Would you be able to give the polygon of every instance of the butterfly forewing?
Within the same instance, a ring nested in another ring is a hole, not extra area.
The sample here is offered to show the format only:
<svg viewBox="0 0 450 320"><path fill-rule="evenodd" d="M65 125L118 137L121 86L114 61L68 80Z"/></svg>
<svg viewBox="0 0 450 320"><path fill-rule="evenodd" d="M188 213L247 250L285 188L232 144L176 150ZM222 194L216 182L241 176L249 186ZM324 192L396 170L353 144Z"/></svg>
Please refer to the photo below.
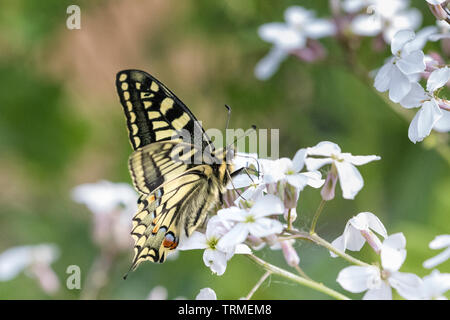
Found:
<svg viewBox="0 0 450 320"><path fill-rule="evenodd" d="M117 91L127 119L130 141L134 150L154 142L171 140L181 129L190 134L190 139L192 144L199 145L202 149L209 148L214 148L197 119L184 104L168 89L159 81L144 71L136 70L125 70L117 73L116 83Z"/></svg>

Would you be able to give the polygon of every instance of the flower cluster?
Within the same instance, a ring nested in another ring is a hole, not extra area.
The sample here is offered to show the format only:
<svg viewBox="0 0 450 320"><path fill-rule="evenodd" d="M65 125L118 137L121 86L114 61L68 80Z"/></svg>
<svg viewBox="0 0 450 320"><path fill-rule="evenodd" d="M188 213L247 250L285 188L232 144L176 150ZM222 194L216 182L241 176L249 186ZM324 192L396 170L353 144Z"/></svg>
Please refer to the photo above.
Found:
<svg viewBox="0 0 450 320"><path fill-rule="evenodd" d="M450 130L450 102L438 96L439 92L448 82L450 78L450 71L447 66L442 66L430 56L425 56L422 50L424 43L423 38L416 36L414 32L410 30L401 30L395 34L391 44L391 51L393 55L383 67L378 72L375 78L375 87L379 92L389 91L389 98L394 102L399 103L406 108L420 108L416 114L409 127L408 136L411 141L415 143L421 141L431 133L431 130L446 132ZM421 76L426 76L428 80L425 90L419 82Z"/></svg>
<svg viewBox="0 0 450 320"><path fill-rule="evenodd" d="M319 188L323 186L322 194L325 200L331 200L334 196L334 190L338 179L345 199L353 199L363 186L364 182L355 165L361 165L381 158L377 156L354 156L349 153L342 153L339 146L331 142L326 141L320 143L313 147L298 150L293 159L283 158L274 160L264 159L257 159L255 154L250 155L239 153L235 159L235 168L247 168L231 182L226 197L227 203L226 207L218 210L217 215L212 216L207 223L205 233L196 231L188 238L181 238L179 250L204 249L203 259L205 264L214 274L221 275L226 271L227 261L232 258L234 254L249 254L254 250L259 250L267 244L272 250L281 249L288 265L295 266L299 264L300 259L292 245L293 241L278 239L285 228L290 229L297 216L297 209L300 193L306 187ZM324 166L330 166L327 180L332 181L326 185L321 173L316 170Z"/></svg>
<svg viewBox="0 0 450 320"><path fill-rule="evenodd" d="M32 245L12 247L0 254L0 282L11 280L19 275L23 271L28 276L37 280L42 290L48 294L53 294L59 289L60 283L56 274L51 267L51 264L58 259L60 254L59 249L55 244L39 244L37 245Z"/></svg>
<svg viewBox="0 0 450 320"><path fill-rule="evenodd" d="M378 71L375 78L374 87L381 92L388 92L390 100L408 109L419 108L409 127L408 136L413 143L422 141L434 130L440 132L450 132L450 102L444 98L441 89L446 86L449 80L449 70L443 59L436 51L425 54L423 50L428 41L442 41L442 49L448 55L450 51L450 27L448 23L448 14L441 5L443 1L428 0L431 11L438 19L437 26L427 26L419 30L422 23L422 14L418 9L410 7L410 0L345 0L341 1L331 1L332 18L317 18L314 12L299 6L291 6L285 10L285 23L266 23L259 28L258 33L262 40L272 43L273 47L269 52L255 67L255 74L258 79L267 79L275 73L283 60L290 55L298 57L302 61L311 62L325 58L326 49L316 40L325 37L335 37L341 43L346 43L345 48L353 48L358 41L358 37L365 36L374 37L374 48L383 49L386 44L390 45L392 55ZM421 85L422 79L428 80L425 88Z"/></svg>
<svg viewBox="0 0 450 320"><path fill-rule="evenodd" d="M332 243L336 249L358 251L363 247L366 241L380 257L381 267L373 265L347 267L340 271L336 281L345 289L353 293L366 292L362 299L379 300L392 300L392 288L395 288L399 295L406 299L444 299L443 294L450 289L450 274L446 273L441 274L437 269L422 279L413 273L404 273L399 271L406 258L406 240L402 232L388 236L385 227L373 213L367 212L362 212L348 221L343 234ZM432 267L447 259L444 252L441 257L436 257L424 262L425 266ZM445 235L436 239L432 246L442 248L445 244L445 238L449 237ZM372 230L384 238L382 243ZM336 257L333 252L331 256Z"/></svg>

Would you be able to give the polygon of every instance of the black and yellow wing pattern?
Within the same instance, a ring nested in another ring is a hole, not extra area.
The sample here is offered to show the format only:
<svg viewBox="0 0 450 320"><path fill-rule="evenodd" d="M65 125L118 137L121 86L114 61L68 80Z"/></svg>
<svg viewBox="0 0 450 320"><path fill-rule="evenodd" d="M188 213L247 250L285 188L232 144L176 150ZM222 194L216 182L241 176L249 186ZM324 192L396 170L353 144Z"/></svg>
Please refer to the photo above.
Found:
<svg viewBox="0 0 450 320"><path fill-rule="evenodd" d="M209 211L219 203L233 166L225 162L226 151L216 150L193 114L176 96L159 81L144 71L136 70L124 70L117 73L116 84L118 94L126 116L130 141L134 151L129 158L129 169L133 183L140 196L138 202L138 211L133 219L132 236L135 241L135 254L132 265L133 270L144 260L163 263L170 250L174 250L178 245L181 231L188 236L203 223ZM190 135L190 141L179 139L177 135L182 129ZM205 154L224 160L214 164L212 160L204 162Z"/></svg>

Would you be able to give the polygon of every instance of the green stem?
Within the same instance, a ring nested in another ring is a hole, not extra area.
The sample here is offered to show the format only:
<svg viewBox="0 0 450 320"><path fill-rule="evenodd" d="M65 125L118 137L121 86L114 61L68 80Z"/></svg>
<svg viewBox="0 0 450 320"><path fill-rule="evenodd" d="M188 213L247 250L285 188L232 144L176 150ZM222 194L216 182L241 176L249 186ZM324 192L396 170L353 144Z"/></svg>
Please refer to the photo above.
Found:
<svg viewBox="0 0 450 320"><path fill-rule="evenodd" d="M299 284L310 288L328 295L336 299L341 300L351 300L348 297L330 288L329 288L322 284L314 281L303 278L285 270L271 264L253 255L247 255L250 259L260 266L266 270L272 272L270 273L275 274L290 280Z"/></svg>
<svg viewBox="0 0 450 320"><path fill-rule="evenodd" d="M319 236L315 233L309 233L292 230L288 231L294 235L285 237L279 240L298 239L304 239L309 240L325 248L353 264L361 266L370 266L370 265L360 260L353 257L338 249L337 249L328 242Z"/></svg>
<svg viewBox="0 0 450 320"><path fill-rule="evenodd" d="M314 234L315 233L315 229L317 222L318 219L320 215L323 210L324 206L326 202L326 201L322 199L322 200L319 205L319 206L316 211L314 216L313 219L310 230L310 234Z"/></svg>
<svg viewBox="0 0 450 320"><path fill-rule="evenodd" d="M267 278L270 274L271 276L271 271L266 271L262 277L259 280L246 297L246 300L250 300L253 295Z"/></svg>

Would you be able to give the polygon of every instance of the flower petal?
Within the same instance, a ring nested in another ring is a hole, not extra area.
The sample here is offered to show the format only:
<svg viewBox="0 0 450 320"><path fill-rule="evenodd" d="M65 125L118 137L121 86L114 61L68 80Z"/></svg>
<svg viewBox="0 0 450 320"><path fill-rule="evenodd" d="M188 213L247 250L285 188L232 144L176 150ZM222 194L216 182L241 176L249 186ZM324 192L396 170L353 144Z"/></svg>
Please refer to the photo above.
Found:
<svg viewBox="0 0 450 320"><path fill-rule="evenodd" d="M307 154L307 149L304 148L297 151L292 161L292 165L295 172L299 172L303 169L305 161Z"/></svg>
<svg viewBox="0 0 450 320"><path fill-rule="evenodd" d="M407 75L425 71L426 66L424 60L424 54L422 51L416 50L418 51L414 51L398 60L396 64L400 71Z"/></svg>
<svg viewBox="0 0 450 320"><path fill-rule="evenodd" d="M351 163L356 166L363 165L376 160L380 160L382 158L380 157L375 155L361 156L353 156L352 154L348 153L342 153L341 156L342 159Z"/></svg>
<svg viewBox="0 0 450 320"><path fill-rule="evenodd" d="M349 224L346 228L344 232L344 237L345 249L347 249L353 251L360 251L364 244L365 244L366 240L362 235L360 230L356 229L353 225Z"/></svg>
<svg viewBox="0 0 450 320"><path fill-rule="evenodd" d="M441 249L446 247L450 247L450 235L446 234L444 235L439 235L434 238L429 244L429 247L432 249Z"/></svg>
<svg viewBox="0 0 450 320"><path fill-rule="evenodd" d="M397 233L392 235L385 239L382 245L381 252L381 263L384 269L393 272L398 271L406 258L406 252L405 248L406 244L406 240L403 233Z"/></svg>
<svg viewBox="0 0 450 320"><path fill-rule="evenodd" d="M195 300L217 300L217 297L215 291L210 288L202 288L199 293L196 297Z"/></svg>
<svg viewBox="0 0 450 320"><path fill-rule="evenodd" d="M314 17L314 13L312 10L308 10L300 6L295 6L295 5L287 8L284 13L284 17L287 23L293 26L300 26L306 23L309 23Z"/></svg>
<svg viewBox="0 0 450 320"><path fill-rule="evenodd" d="M412 142L416 143L417 141L421 141L430 134L431 131L436 122L442 117L442 111L434 100L430 101L426 101L423 105L421 109L417 112L410 125L408 133L408 136Z"/></svg>
<svg viewBox="0 0 450 320"><path fill-rule="evenodd" d="M325 19L315 19L315 20L309 23L304 26L304 31L307 37L313 39L318 39L320 38L334 35L336 32L336 28L335 24Z"/></svg>
<svg viewBox="0 0 450 320"><path fill-rule="evenodd" d="M381 282L381 284L379 288L375 288L368 290L364 296L363 295L363 300L392 300L392 291L390 286L384 282Z"/></svg>
<svg viewBox="0 0 450 320"><path fill-rule="evenodd" d="M377 268L371 266L367 267L357 266L351 266L345 268L338 273L337 281L344 289L353 293L357 293L362 292L369 289L368 284L371 278L379 277L379 272Z"/></svg>
<svg viewBox="0 0 450 320"><path fill-rule="evenodd" d="M306 158L305 161L306 166L308 171L313 171L317 170L325 165L332 163L334 161L330 158Z"/></svg>
<svg viewBox="0 0 450 320"><path fill-rule="evenodd" d="M378 15L357 15L352 21L351 25L352 31L356 34L364 36L374 36L380 33L382 29L382 21Z"/></svg>
<svg viewBox="0 0 450 320"><path fill-rule="evenodd" d="M250 234L256 237L265 237L272 234L276 234L280 233L283 229L282 223L277 220L268 218L259 218L256 222L248 224L248 229Z"/></svg>
<svg viewBox="0 0 450 320"><path fill-rule="evenodd" d="M274 195L268 194L257 200L253 206L251 207L250 212L256 217L261 217L276 214L280 214L284 213L284 206L282 201L278 197Z"/></svg>
<svg viewBox="0 0 450 320"><path fill-rule="evenodd" d="M441 110L442 114L442 117L437 121L433 127L434 130L440 132L449 132L450 130L450 111L445 110ZM447 106L449 109L450 107L449 105L448 105Z"/></svg>
<svg viewBox="0 0 450 320"><path fill-rule="evenodd" d="M387 232L384 226L377 216L370 212L363 212L359 215L364 215L366 220L368 223L369 228L373 230L385 238L387 238Z"/></svg>
<svg viewBox="0 0 450 320"><path fill-rule="evenodd" d="M247 237L249 233L248 228L246 223L237 223L231 230L220 239L217 245L218 247L226 249L231 248L240 243L244 242Z"/></svg>
<svg viewBox="0 0 450 320"><path fill-rule="evenodd" d="M321 156L329 157L333 154L338 154L342 153L340 147L336 144L332 142L327 141L323 141L319 143L316 146L307 148L307 153L308 155Z"/></svg>
<svg viewBox="0 0 450 320"><path fill-rule="evenodd" d="M288 54L285 50L277 46L274 46L265 57L260 60L255 67L254 72L255 77L260 80L267 80L278 70L279 66L283 60L285 60Z"/></svg>
<svg viewBox="0 0 450 320"><path fill-rule="evenodd" d="M450 77L450 70L446 65L445 67L434 70L430 75L427 82L427 91L433 92L442 87L449 81Z"/></svg>
<svg viewBox="0 0 450 320"><path fill-rule="evenodd" d="M384 92L388 90L389 88L392 75L393 69L396 68L392 62L392 59L391 59L381 67L378 71L375 77L374 83L374 87L380 92Z"/></svg>
<svg viewBox="0 0 450 320"><path fill-rule="evenodd" d="M409 79L404 73L400 71L396 64L391 71L391 76L389 86L389 97L392 101L397 103L401 101L409 92L411 88L411 84Z"/></svg>
<svg viewBox="0 0 450 320"><path fill-rule="evenodd" d="M415 82L414 82L412 83L411 84L411 89L410 91L400 102L401 105L406 108L412 108L421 106L424 101L429 99L429 98L426 94L425 90L423 88L419 83Z"/></svg>
<svg viewBox="0 0 450 320"><path fill-rule="evenodd" d="M415 35L414 31L410 30L401 30L395 34L391 42L391 51L394 56L399 54L403 48L405 44L414 39Z"/></svg>
<svg viewBox="0 0 450 320"><path fill-rule="evenodd" d="M321 173L318 171L312 171L308 172L304 172L299 174L307 178L307 184L310 186L314 188L319 188L324 184L325 180L323 179L322 178Z"/></svg>
<svg viewBox="0 0 450 320"><path fill-rule="evenodd" d="M406 299L420 299L421 297L420 291L422 284L422 280L417 275L410 273L392 272L388 280L391 286L396 289L399 294Z"/></svg>
<svg viewBox="0 0 450 320"><path fill-rule="evenodd" d="M200 249L204 249L208 247L206 239L206 235L197 231L194 231L191 235L190 237L186 237L183 232L181 237L180 242L177 248L179 250L189 250Z"/></svg>
<svg viewBox="0 0 450 320"><path fill-rule="evenodd" d="M442 263L450 259L450 247L439 254L431 258L426 260L423 264L423 267L428 268L428 269L433 268Z"/></svg>
<svg viewBox="0 0 450 320"><path fill-rule="evenodd" d="M332 242L331 245L335 248L343 252L345 251L345 246L344 235L341 235ZM334 252L330 251L330 256L334 258L339 256L334 253Z"/></svg>
<svg viewBox="0 0 450 320"><path fill-rule="evenodd" d="M334 163L336 166L338 173L340 185L343 193L343 198L348 199L353 199L356 195L362 188L364 184L363 178L357 169L351 163L345 162L335 161Z"/></svg>
<svg viewBox="0 0 450 320"><path fill-rule="evenodd" d="M203 258L205 265L209 267L213 273L214 273L220 276L221 275L225 272L227 264L227 260L226 253L222 252L223 251L216 250L206 249L203 254Z"/></svg>

